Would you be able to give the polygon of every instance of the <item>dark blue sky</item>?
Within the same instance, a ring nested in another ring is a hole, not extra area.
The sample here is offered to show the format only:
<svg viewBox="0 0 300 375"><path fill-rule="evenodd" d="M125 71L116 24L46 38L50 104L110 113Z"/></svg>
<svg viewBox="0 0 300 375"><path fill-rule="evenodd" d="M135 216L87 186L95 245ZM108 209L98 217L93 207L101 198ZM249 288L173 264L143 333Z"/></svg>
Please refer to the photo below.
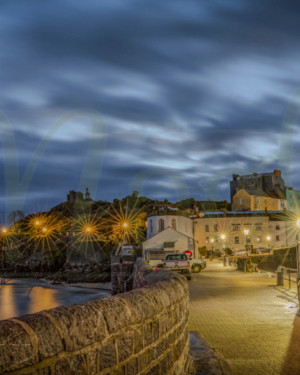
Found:
<svg viewBox="0 0 300 375"><path fill-rule="evenodd" d="M89 186L94 199L110 200L128 195L135 189L152 198L175 200L191 196L197 199L229 199L229 182L232 173L261 172L281 168L287 183L300 190L299 154L291 155L291 149L299 147L299 125L288 118L284 121L286 111L300 83L299 5L295 2L270 1L155 1L91 1L64 0L47 2L9 0L0 3L0 109L8 122L1 118L0 184L1 193L0 212L23 207L27 212L47 209L65 200L69 190ZM68 120L55 133L52 126L73 110L79 115ZM93 128L86 116L92 112ZM39 146L39 153L31 160ZM294 111L298 112L296 99ZM47 136L48 142L40 144Z"/></svg>

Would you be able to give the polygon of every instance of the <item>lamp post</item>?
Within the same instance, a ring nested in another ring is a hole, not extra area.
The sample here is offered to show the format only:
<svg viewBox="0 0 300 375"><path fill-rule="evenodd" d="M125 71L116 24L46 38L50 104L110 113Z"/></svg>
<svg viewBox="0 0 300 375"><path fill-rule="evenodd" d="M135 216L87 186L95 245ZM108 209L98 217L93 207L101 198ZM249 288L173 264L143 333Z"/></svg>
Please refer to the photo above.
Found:
<svg viewBox="0 0 300 375"><path fill-rule="evenodd" d="M247 235L249 234L249 230L247 229L244 230L245 236L246 245L245 243L246 253L247 257L248 256L248 252L247 239Z"/></svg>
<svg viewBox="0 0 300 375"><path fill-rule="evenodd" d="M270 254L271 246L270 242L271 238L269 235L267 238L269 250L269 254Z"/></svg>
<svg viewBox="0 0 300 375"><path fill-rule="evenodd" d="M213 252L213 245L214 239L211 239L212 247L210 259L212 262Z"/></svg>
<svg viewBox="0 0 300 375"><path fill-rule="evenodd" d="M222 245L224 254L225 254L225 240L224 242L225 238L225 236L223 233L221 236L222 241Z"/></svg>

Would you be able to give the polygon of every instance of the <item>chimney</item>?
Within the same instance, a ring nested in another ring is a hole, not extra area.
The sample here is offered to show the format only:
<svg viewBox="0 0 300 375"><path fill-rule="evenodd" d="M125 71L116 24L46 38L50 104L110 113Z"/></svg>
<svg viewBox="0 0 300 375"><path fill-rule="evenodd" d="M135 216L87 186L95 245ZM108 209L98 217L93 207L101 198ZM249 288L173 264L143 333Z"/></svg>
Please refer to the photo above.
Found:
<svg viewBox="0 0 300 375"><path fill-rule="evenodd" d="M274 175L277 176L281 177L281 171L279 170L274 170Z"/></svg>

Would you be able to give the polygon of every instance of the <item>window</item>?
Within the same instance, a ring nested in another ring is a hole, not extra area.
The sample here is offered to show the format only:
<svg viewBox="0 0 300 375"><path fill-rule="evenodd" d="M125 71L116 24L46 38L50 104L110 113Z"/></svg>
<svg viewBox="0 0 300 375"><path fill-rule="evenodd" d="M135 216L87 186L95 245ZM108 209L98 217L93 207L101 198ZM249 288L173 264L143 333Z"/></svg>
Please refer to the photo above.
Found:
<svg viewBox="0 0 300 375"><path fill-rule="evenodd" d="M251 240L250 236L246 236L246 243L251 243Z"/></svg>
<svg viewBox="0 0 300 375"><path fill-rule="evenodd" d="M187 260L187 256L184 254L169 254L171 255L167 255L166 260Z"/></svg>
<svg viewBox="0 0 300 375"><path fill-rule="evenodd" d="M259 244L262 240L262 236L257 236L257 241Z"/></svg>
<svg viewBox="0 0 300 375"><path fill-rule="evenodd" d="M281 201L281 208L283 209L285 206L284 201Z"/></svg>
<svg viewBox="0 0 300 375"><path fill-rule="evenodd" d="M218 236L215 236L214 242L218 242Z"/></svg>
<svg viewBox="0 0 300 375"><path fill-rule="evenodd" d="M205 232L209 232L209 225L205 225Z"/></svg>
<svg viewBox="0 0 300 375"><path fill-rule="evenodd" d="M298 200L300 200L300 196L298 196Z"/></svg>
<svg viewBox="0 0 300 375"><path fill-rule="evenodd" d="M239 237L235 237L235 244L239 244Z"/></svg>
<svg viewBox="0 0 300 375"><path fill-rule="evenodd" d="M209 244L209 237L206 237L206 244Z"/></svg>
<svg viewBox="0 0 300 375"><path fill-rule="evenodd" d="M233 224L233 231L240 231L240 225L238 224Z"/></svg>
<svg viewBox="0 0 300 375"><path fill-rule="evenodd" d="M272 203L273 205L274 206L275 206L275 202L274 199Z"/></svg>
<svg viewBox="0 0 300 375"><path fill-rule="evenodd" d="M280 225L276 225L276 230L280 230Z"/></svg>
<svg viewBox="0 0 300 375"><path fill-rule="evenodd" d="M151 218L150 223L150 233L153 233L153 223Z"/></svg>
<svg viewBox="0 0 300 375"><path fill-rule="evenodd" d="M267 200L264 200L264 204L267 205Z"/></svg>
<svg viewBox="0 0 300 375"><path fill-rule="evenodd" d="M260 204L260 198L255 198L255 204Z"/></svg>
<svg viewBox="0 0 300 375"><path fill-rule="evenodd" d="M256 224L256 231L262 231L262 224Z"/></svg>
<svg viewBox="0 0 300 375"><path fill-rule="evenodd" d="M172 229L176 230L176 219L172 219L171 225Z"/></svg>
<svg viewBox="0 0 300 375"><path fill-rule="evenodd" d="M218 225L216 225L218 224L214 225L214 231L217 232L218 230Z"/></svg>
<svg viewBox="0 0 300 375"><path fill-rule="evenodd" d="M280 241L280 236L278 234L276 237L276 241Z"/></svg>
<svg viewBox="0 0 300 375"><path fill-rule="evenodd" d="M240 200L240 204L243 205L244 201L242 197Z"/></svg>
<svg viewBox="0 0 300 375"><path fill-rule="evenodd" d="M161 219L159 221L159 231L163 231L164 229L164 221L165 220Z"/></svg>

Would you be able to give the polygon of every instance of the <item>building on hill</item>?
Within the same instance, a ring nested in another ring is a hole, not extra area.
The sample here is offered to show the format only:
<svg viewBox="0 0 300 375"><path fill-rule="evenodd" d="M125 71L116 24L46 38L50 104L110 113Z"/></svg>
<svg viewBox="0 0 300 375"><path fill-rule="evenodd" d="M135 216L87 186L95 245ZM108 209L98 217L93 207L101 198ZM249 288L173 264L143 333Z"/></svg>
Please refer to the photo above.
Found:
<svg viewBox="0 0 300 375"><path fill-rule="evenodd" d="M287 208L287 203L284 192L281 194L281 198L278 197L280 191L275 192L266 192L262 190L254 190L241 188L233 197L232 211L262 211L266 209L272 211L281 211Z"/></svg>
<svg viewBox="0 0 300 375"><path fill-rule="evenodd" d="M240 189L251 190L274 191L276 187L280 188L285 189L285 182L281 176L281 170L274 170L274 172L266 173L254 173L251 175L245 175L241 176L239 175L233 174L233 179L230 183L230 189L231 203L233 203L233 198Z"/></svg>
<svg viewBox="0 0 300 375"><path fill-rule="evenodd" d="M78 192L71 190L67 196L67 201L69 202L86 201L92 201L91 197L90 199L90 194L88 190L88 188L86 188L86 192L83 196L83 193L79 191ZM84 196L85 194L85 199L83 198Z"/></svg>

